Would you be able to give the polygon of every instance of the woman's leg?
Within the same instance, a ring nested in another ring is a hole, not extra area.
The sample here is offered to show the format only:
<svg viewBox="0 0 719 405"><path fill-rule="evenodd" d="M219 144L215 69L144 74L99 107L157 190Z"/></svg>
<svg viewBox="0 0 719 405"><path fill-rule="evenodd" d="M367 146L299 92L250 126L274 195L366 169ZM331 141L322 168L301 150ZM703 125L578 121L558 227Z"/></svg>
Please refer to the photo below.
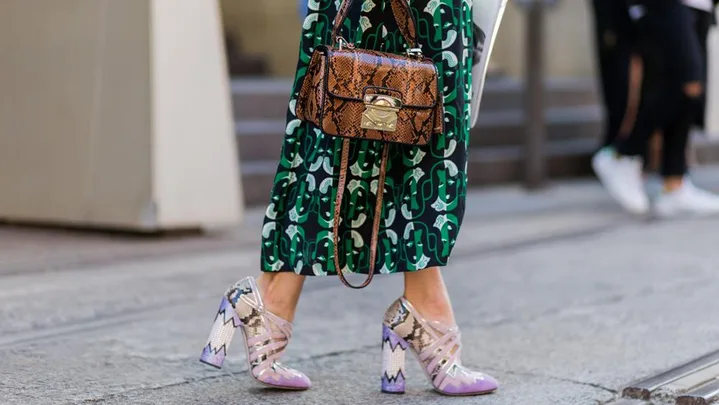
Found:
<svg viewBox="0 0 719 405"><path fill-rule="evenodd" d="M391 305L386 313L383 328L383 354L382 391L392 393L403 393L405 389L405 352L409 349L417 354L422 367L426 370L432 384L440 393L451 395L477 395L490 393L496 390L500 384L492 377L463 366L460 358L462 345L459 330L456 324L448 294L438 266L405 273L405 291L404 296Z"/></svg>
<svg viewBox="0 0 719 405"><path fill-rule="evenodd" d="M684 213L699 214L708 214L719 213L719 197L694 187L686 175L688 171L687 156L690 129L701 112L702 100L704 92L704 78L700 39L696 31L697 11L679 4L665 4L664 17L667 24L655 27L654 31L662 45L663 56L667 68L666 95L663 99L666 105L661 115L667 120L663 122L664 138L662 173L664 180L664 188L656 203L656 213L661 216L671 216Z"/></svg>
<svg viewBox="0 0 719 405"><path fill-rule="evenodd" d="M300 296L305 278L305 276L298 275L292 272L281 272L277 273L263 272L257 281L264 304L269 311L282 318L290 322L294 321L295 312Z"/></svg>
<svg viewBox="0 0 719 405"><path fill-rule="evenodd" d="M412 272L405 272L405 282L404 297L414 305L418 311L429 319L441 322L448 325L455 325L455 320L449 296L440 271L439 266Z"/></svg>
<svg viewBox="0 0 719 405"><path fill-rule="evenodd" d="M250 377L262 384L278 388L294 390L305 390L311 387L311 382L306 375L279 362L291 337L292 321L304 278L293 273L265 273L257 279L248 276L230 287L223 296L221 305L215 316L210 335L200 357L201 362L218 368L222 367L233 337L241 339L247 355L247 363ZM243 333L237 333L238 327Z"/></svg>

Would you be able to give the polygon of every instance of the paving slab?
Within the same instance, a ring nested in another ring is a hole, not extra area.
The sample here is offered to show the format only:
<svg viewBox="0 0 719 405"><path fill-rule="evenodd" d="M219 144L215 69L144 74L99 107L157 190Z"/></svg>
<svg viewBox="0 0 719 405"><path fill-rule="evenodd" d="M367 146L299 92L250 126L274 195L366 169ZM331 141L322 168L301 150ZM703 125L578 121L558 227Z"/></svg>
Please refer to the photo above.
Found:
<svg viewBox="0 0 719 405"><path fill-rule="evenodd" d="M260 259L251 245L136 257L130 254L119 259L37 270L30 265L0 275L0 405L106 404L362 404L366 403L582 405L611 403L626 384L719 348L719 249L719 219L652 221L630 217L616 210L608 200L587 200L585 204L566 205L563 198L577 191L570 187L568 193L555 195L539 210L519 213L471 211L455 255L444 272L463 331L465 364L496 374L504 386L497 394L478 398L446 398L433 393L415 364L410 367L409 391L404 397L378 394L380 320L385 307L402 292L402 276L382 276L363 292L349 291L334 278L309 279L298 312L294 338L285 359L303 369L316 383L308 393L277 393L258 388L247 379L242 351L236 341L226 367L239 381L197 362L223 289L238 278L256 274ZM258 214L247 227L262 220Z"/></svg>

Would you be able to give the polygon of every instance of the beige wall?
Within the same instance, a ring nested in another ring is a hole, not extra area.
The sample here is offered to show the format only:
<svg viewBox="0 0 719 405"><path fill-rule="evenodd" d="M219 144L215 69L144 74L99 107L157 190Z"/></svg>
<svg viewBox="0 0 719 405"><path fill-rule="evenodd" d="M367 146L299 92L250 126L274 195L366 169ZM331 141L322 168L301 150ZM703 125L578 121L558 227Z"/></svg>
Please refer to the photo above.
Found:
<svg viewBox="0 0 719 405"><path fill-rule="evenodd" d="M92 221L99 217L108 224L126 221L128 212L141 212L147 209L152 186L152 179L144 174L151 170L151 142L147 134L151 131L149 43L149 16L145 0L125 0L121 6L113 2L78 0L49 1L45 0L2 0L0 8L0 105L0 216L50 222L60 218ZM107 13L112 13L113 18L106 18Z"/></svg>
<svg viewBox="0 0 719 405"><path fill-rule="evenodd" d="M151 230L235 224L239 219L241 207L234 129L219 8L217 2L190 0L0 0L0 219L83 226Z"/></svg>
<svg viewBox="0 0 719 405"><path fill-rule="evenodd" d="M554 76L590 76L595 74L595 57L592 43L593 39L593 28L591 16L588 9L588 1L580 0L565 0L559 2L559 6L546 12L546 63L548 74ZM524 68L525 17L523 11L510 0L510 4L507 8L493 53L493 61L515 76L521 75Z"/></svg>
<svg viewBox="0 0 719 405"><path fill-rule="evenodd" d="M222 0L223 18L228 32L241 35L245 50L262 53L268 56L273 75L292 76L295 68L301 27L297 16L295 0L273 0L251 1ZM594 58L591 42L592 27L587 5L588 1L582 0L560 0L560 5L547 13L547 49L549 53L547 60L549 74L557 76L585 76L592 75L594 71ZM494 52L494 62L505 68L512 75L520 75L523 69L524 16L521 10L510 1Z"/></svg>
<svg viewBox="0 0 719 405"><path fill-rule="evenodd" d="M158 218L159 223L191 226L197 223L205 225L230 223L238 220L242 198L235 133L220 11L218 2L209 0L151 0L152 28L151 42L153 51L152 59L153 119L153 159L154 199L163 205L159 207Z"/></svg>

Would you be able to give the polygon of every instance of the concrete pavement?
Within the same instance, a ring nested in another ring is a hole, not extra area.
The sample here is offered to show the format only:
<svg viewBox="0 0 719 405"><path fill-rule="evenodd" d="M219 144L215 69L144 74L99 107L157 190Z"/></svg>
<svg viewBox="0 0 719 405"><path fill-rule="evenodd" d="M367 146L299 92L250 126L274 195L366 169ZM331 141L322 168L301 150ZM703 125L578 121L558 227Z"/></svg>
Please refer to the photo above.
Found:
<svg viewBox="0 0 719 405"><path fill-rule="evenodd" d="M477 398L445 398L433 393L418 367L412 363L404 397L379 394L379 321L386 306L401 293L401 276L380 277L363 292L349 291L334 278L310 279L306 285L286 362L305 371L316 385L306 393L270 392L247 381L242 349L235 343L226 367L238 380L224 372L205 367L197 361L224 288L239 277L256 274L259 261L256 245L261 211L254 212L242 228L210 237L154 240L0 227L0 404L284 404L441 404L582 405L610 403L627 383L719 348L719 219L655 221L634 218L619 211L592 181L557 184L543 193L528 195L512 187L471 193L468 203L469 211L455 255L445 274L463 331L465 363L495 374L504 384L498 394ZM719 189L719 168L697 170L697 183Z"/></svg>

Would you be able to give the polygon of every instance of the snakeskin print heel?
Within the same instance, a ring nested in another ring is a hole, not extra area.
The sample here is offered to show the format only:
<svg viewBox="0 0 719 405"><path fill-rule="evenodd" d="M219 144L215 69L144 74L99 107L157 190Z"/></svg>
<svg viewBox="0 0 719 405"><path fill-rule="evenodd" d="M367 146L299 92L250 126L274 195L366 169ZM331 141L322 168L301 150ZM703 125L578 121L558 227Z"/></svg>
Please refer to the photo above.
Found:
<svg viewBox="0 0 719 405"><path fill-rule="evenodd" d="M207 344L203 350L199 360L203 363L221 370L226 357L227 351L235 333L235 329L241 325L240 320L231 304L225 295L222 300L214 321Z"/></svg>
<svg viewBox="0 0 719 405"><path fill-rule="evenodd" d="M406 351L408 347L407 343L399 337L385 325L383 325L382 362L382 392L396 394L403 394L405 391L405 367Z"/></svg>
<svg viewBox="0 0 719 405"><path fill-rule="evenodd" d="M243 336L250 374L257 382L276 388L295 390L305 390L311 387L311 381L300 372L282 365L279 361L291 337L292 324L266 310L254 279L247 278L240 281L230 288L223 297L207 342L200 357L200 362L218 368L222 368L229 346L238 328Z"/></svg>
<svg viewBox="0 0 719 405"><path fill-rule="evenodd" d="M491 376L470 370L461 364L461 346L459 329L455 326L450 327L435 321L430 321L421 316L406 298L399 298L386 312L383 326L382 363L382 391L388 393L405 393L405 356L408 348L416 356L435 390L446 395L456 396L488 394L498 389L498 382Z"/></svg>

